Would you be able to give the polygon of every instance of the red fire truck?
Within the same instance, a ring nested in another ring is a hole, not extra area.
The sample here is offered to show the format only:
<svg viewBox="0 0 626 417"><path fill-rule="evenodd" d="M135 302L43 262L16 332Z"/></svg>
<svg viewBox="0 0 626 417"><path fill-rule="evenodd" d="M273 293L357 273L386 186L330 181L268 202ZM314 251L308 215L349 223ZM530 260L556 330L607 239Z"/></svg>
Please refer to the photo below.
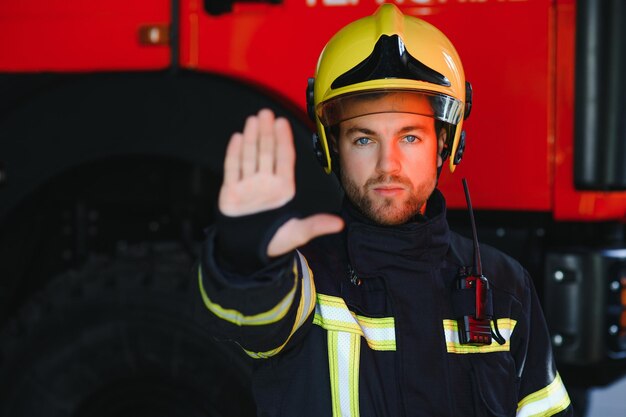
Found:
<svg viewBox="0 0 626 417"><path fill-rule="evenodd" d="M203 230L213 219L225 146L232 132L241 129L245 117L266 106L292 121L298 150L296 203L303 214L337 209L341 197L336 182L317 165L310 140L313 127L306 117L305 90L323 45L342 25L373 12L381 0L24 0L0 3L0 416L100 416L245 416L254 414L249 385L250 362L208 337L203 315L193 304L198 292L189 276ZM439 184L449 202L451 227L461 232L470 231L460 178L468 178L481 242L497 246L520 260L532 274L545 311L562 375L583 411L584 389L618 380L626 371L626 86L626 5L620 0L391 0L406 13L418 16L440 27L456 46L474 90L474 109L466 125L467 147L463 161L453 175L445 172Z"/></svg>

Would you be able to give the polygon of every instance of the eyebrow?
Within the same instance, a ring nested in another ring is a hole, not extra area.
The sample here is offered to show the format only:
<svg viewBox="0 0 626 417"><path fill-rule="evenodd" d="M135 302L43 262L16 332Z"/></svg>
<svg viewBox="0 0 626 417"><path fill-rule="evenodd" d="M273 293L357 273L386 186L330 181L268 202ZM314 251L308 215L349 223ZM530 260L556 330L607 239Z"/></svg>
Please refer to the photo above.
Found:
<svg viewBox="0 0 626 417"><path fill-rule="evenodd" d="M363 134L372 136L376 134L376 132L366 128L356 126L358 127L352 127L348 129L345 133L345 135L351 135L355 133L361 133Z"/></svg>
<svg viewBox="0 0 626 417"><path fill-rule="evenodd" d="M356 126L348 129L345 133L345 135L351 135L355 133L359 133L371 136L375 136L376 132L367 128L363 127ZM414 131L422 131L426 130L426 127L421 125L409 125L411 126L406 126L398 130L396 133L398 135Z"/></svg>

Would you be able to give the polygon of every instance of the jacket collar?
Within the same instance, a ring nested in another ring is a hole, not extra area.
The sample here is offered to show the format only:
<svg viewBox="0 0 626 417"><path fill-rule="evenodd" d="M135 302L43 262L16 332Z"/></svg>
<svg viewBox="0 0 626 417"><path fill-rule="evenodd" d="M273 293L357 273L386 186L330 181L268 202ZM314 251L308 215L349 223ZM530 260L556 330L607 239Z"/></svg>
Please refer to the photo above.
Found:
<svg viewBox="0 0 626 417"><path fill-rule="evenodd" d="M364 216L345 198L342 210L342 216L346 223L346 245L350 263L360 277L389 269L391 265L403 268L413 268L415 263L439 263L447 252L449 245L449 229L446 218L446 210L445 199L439 190L435 189L428 200L425 216L419 215L413 220L399 226L384 226L376 224Z"/></svg>

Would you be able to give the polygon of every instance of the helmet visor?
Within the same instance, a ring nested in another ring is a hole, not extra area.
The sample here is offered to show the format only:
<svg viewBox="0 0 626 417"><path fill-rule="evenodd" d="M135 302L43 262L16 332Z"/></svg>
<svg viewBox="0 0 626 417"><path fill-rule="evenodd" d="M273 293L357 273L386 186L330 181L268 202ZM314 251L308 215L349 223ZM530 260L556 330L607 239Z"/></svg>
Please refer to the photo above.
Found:
<svg viewBox="0 0 626 417"><path fill-rule="evenodd" d="M389 90L362 91L342 95L317 105L317 115L324 126L329 127L350 119L370 114L385 113L413 113L431 117L455 125L460 121L463 113L463 102L446 95L430 92L425 92L413 90Z"/></svg>

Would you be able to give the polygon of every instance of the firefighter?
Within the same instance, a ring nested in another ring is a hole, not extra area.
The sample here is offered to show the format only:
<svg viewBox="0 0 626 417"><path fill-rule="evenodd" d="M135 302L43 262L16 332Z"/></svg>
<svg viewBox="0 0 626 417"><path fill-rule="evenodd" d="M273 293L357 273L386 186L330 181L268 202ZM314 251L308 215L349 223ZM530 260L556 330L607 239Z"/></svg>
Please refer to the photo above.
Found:
<svg viewBox="0 0 626 417"><path fill-rule="evenodd" d="M459 162L465 144L462 126L471 106L471 88L465 81L461 61L450 41L431 24L401 13L394 5L384 4L374 14L347 25L331 39L322 52L309 93L310 109L317 126L317 152L327 173L335 172L346 193L340 214L318 214L300 219L289 204L295 195L293 142L289 123L266 109L247 119L243 131L233 135L227 149L216 225L209 229L197 275L202 306L218 338L234 341L254 360L253 389L259 416L407 417L420 416L546 416L571 414L570 399L555 367L546 325L529 274L514 260L493 248L481 247L476 255L473 242L450 231L446 219L445 199L436 187L441 168L449 157L451 170Z"/></svg>

